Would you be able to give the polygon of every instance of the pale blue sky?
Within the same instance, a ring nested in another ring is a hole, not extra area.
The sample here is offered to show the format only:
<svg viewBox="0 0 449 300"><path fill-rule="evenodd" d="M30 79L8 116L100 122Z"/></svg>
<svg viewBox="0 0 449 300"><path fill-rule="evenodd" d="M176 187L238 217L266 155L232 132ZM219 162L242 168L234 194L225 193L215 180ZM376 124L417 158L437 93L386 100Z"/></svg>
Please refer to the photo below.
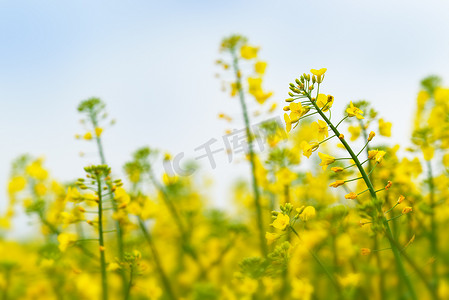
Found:
<svg viewBox="0 0 449 300"><path fill-rule="evenodd" d="M82 174L82 166L95 161L95 157L78 158L78 151L93 152L93 145L73 140L73 135L81 130L76 109L79 101L92 96L101 97L107 104L110 115L117 119L117 125L105 133L106 154L113 168L118 172L133 150L143 145L161 148L175 153L183 151L192 154L194 149L213 137L220 139L227 125L215 118L220 111L236 115L240 110L237 101L220 92L220 81L213 77L217 70L215 63L221 38L233 33L240 33L249 37L251 42L262 47L260 55L269 62L265 86L275 93L273 99L280 103L285 98L288 82L311 68L328 67L325 92L335 95L337 112L349 101L363 98L371 101L386 119L394 121L393 141L406 143L420 79L430 74L436 74L449 79L449 2L440 0L417 1L182 1L0 1L0 134L3 145L0 149L0 208L5 207L7 179L11 160L23 152L46 157L46 164L57 179L70 180ZM204 171L219 181L216 188L220 205L226 205L226 190L235 175L235 166L226 163L226 157L222 155L222 161L214 171L205 164ZM246 166L238 166L240 174L247 175Z"/></svg>

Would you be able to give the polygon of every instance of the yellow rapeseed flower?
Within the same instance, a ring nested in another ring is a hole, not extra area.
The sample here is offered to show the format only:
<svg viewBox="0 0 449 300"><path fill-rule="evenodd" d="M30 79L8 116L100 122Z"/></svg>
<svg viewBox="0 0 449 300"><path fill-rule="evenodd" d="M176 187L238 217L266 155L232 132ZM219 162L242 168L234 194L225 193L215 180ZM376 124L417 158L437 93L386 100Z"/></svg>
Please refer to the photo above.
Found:
<svg viewBox="0 0 449 300"><path fill-rule="evenodd" d="M97 137L100 137L103 131L103 128L99 127L96 127L95 129L95 133Z"/></svg>
<svg viewBox="0 0 449 300"><path fill-rule="evenodd" d="M92 138L92 133L90 132L88 132L84 134L83 139L87 140L91 140Z"/></svg>
<svg viewBox="0 0 449 300"><path fill-rule="evenodd" d="M59 246L58 246L61 252L65 252L68 247L68 246L72 244L76 241L77 237L75 234L67 233L62 233L58 235L57 239L59 243Z"/></svg>
<svg viewBox="0 0 449 300"><path fill-rule="evenodd" d="M318 153L318 154L322 161L321 160L320 166L322 166L323 170L326 170L328 166L329 165L335 162L335 157L326 154L320 153Z"/></svg>
<svg viewBox="0 0 449 300"><path fill-rule="evenodd" d="M320 94L319 94L316 100L316 103L319 108L324 112L328 110L332 107L334 101L334 97L330 95Z"/></svg>
<svg viewBox="0 0 449 300"><path fill-rule="evenodd" d="M300 118L306 114L310 109L309 107L305 107L300 103L296 103L292 102L289 106L291 112L290 115L290 119L294 122L298 121L299 119Z"/></svg>
<svg viewBox="0 0 449 300"><path fill-rule="evenodd" d="M356 193L352 192L350 193L345 195L345 198L348 199L356 199L358 195Z"/></svg>
<svg viewBox="0 0 449 300"><path fill-rule="evenodd" d="M288 114L286 113L284 113L284 120L286 124L286 129L287 133L291 131L292 125L292 123Z"/></svg>
<svg viewBox="0 0 449 300"><path fill-rule="evenodd" d="M402 211L402 214L406 214L410 213L413 209L412 207L408 206L406 207L404 207Z"/></svg>
<svg viewBox="0 0 449 300"><path fill-rule="evenodd" d="M316 215L316 211L314 207L312 206L307 206L300 215L300 218L304 221L308 221L310 219L314 218Z"/></svg>
<svg viewBox="0 0 449 300"><path fill-rule="evenodd" d="M383 159L383 158L386 153L385 151L378 151L374 157L374 160L378 163L380 163Z"/></svg>
<svg viewBox="0 0 449 300"><path fill-rule="evenodd" d="M316 121L318 122L313 122L312 125L311 125L315 132L317 137L319 140L323 140L324 138L328 137L328 128L327 123L321 120Z"/></svg>
<svg viewBox="0 0 449 300"><path fill-rule="evenodd" d="M245 45L241 47L240 52L242 58L250 60L248 59L251 59L256 58L258 53L259 47L254 47L247 45Z"/></svg>
<svg viewBox="0 0 449 300"><path fill-rule="evenodd" d="M371 253L371 249L367 248L361 248L361 255L366 256L370 254Z"/></svg>
<svg viewBox="0 0 449 300"><path fill-rule="evenodd" d="M17 192L21 191L25 188L26 184L26 180L24 177L20 176L16 176L12 178L11 179L8 184L8 192L9 194L13 194Z"/></svg>
<svg viewBox="0 0 449 300"><path fill-rule="evenodd" d="M344 184L346 182L343 180L338 180L334 182L329 185L331 187L337 188L338 187ZM332 169L334 169L333 167Z"/></svg>
<svg viewBox="0 0 449 300"><path fill-rule="evenodd" d="M263 75L265 72L265 70L267 66L267 62L259 61L257 62L256 62L254 66L255 68L255 72L261 75Z"/></svg>
<svg viewBox="0 0 449 300"><path fill-rule="evenodd" d="M118 187L115 192L115 196L114 199L120 204L128 204L130 201L130 197L127 193L124 188L120 187Z"/></svg>
<svg viewBox="0 0 449 300"><path fill-rule="evenodd" d="M349 117L354 117L354 116L358 119L363 119L364 117L362 116L363 112L363 111L353 105L352 100L350 103L350 107L346 109L346 111Z"/></svg>
<svg viewBox="0 0 449 300"><path fill-rule="evenodd" d="M267 240L267 244L270 245L280 237L280 235L276 233L274 233L266 232L265 237Z"/></svg>
<svg viewBox="0 0 449 300"><path fill-rule="evenodd" d="M68 187L67 193L66 196L65 201L74 202L78 202L82 200L83 198L81 194L80 193L77 188Z"/></svg>
<svg viewBox="0 0 449 300"><path fill-rule="evenodd" d="M378 120L379 126L379 134L383 136L390 137L391 135L391 130L392 124L391 122L387 122L382 119L382 118Z"/></svg>
<svg viewBox="0 0 449 300"><path fill-rule="evenodd" d="M421 149L423 153L424 158L426 161L430 161L433 158L435 150L434 147L433 147L429 145L424 145L426 146L421 147Z"/></svg>
<svg viewBox="0 0 449 300"><path fill-rule="evenodd" d="M349 131L351 135L350 140L353 141L357 140L361 133L361 127L358 125L354 126L350 126L348 127L348 131Z"/></svg>
<svg viewBox="0 0 449 300"><path fill-rule="evenodd" d="M288 215L285 215L281 213L279 213L276 218L271 225L272 226L277 229L283 230L289 225L290 219Z"/></svg>
<svg viewBox="0 0 449 300"><path fill-rule="evenodd" d="M322 68L318 70L314 69L311 69L310 71L313 75L317 76L321 76L324 75L324 74L327 70L327 68Z"/></svg>
<svg viewBox="0 0 449 300"><path fill-rule="evenodd" d="M303 151L304 157L305 155L308 159L311 156L312 152L316 151L318 149L319 145L318 143L314 142L313 141L310 145L308 142L304 141L302 141L300 145L300 146Z"/></svg>

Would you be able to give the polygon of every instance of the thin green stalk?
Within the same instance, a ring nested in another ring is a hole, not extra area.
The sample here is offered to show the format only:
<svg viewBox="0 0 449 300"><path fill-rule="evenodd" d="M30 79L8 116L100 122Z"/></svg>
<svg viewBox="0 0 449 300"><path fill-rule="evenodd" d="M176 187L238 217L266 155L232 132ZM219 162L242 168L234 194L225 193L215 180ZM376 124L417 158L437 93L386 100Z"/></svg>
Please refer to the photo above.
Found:
<svg viewBox="0 0 449 300"><path fill-rule="evenodd" d="M251 167L252 183L254 195L254 199L256 210L256 214L258 230L260 246L260 248L262 255L266 256L268 252L266 241L264 235L264 228L262 214L262 209L260 201L260 194L256 174L255 153L253 147L253 137L250 128L250 122L246 105L245 100L244 92L242 86L239 66L238 65L238 59L234 48L231 53L233 60L233 66L237 83L239 93L239 97L244 119L248 144L248 149Z"/></svg>
<svg viewBox="0 0 449 300"><path fill-rule="evenodd" d="M430 202L431 212L430 216L431 228L429 238L433 260L431 268L432 268L432 286L435 291L438 291L438 284L439 286L438 277L437 265L438 259L438 245L437 243L438 239L437 224L435 218L435 188L432 167L431 162L429 159L427 162L428 175L427 178L429 189Z"/></svg>
<svg viewBox="0 0 449 300"><path fill-rule="evenodd" d="M282 299L286 299L290 288L288 275L289 277L289 267L287 263L282 273L282 285L281 290L279 295L279 299L284 300ZM284 191L285 203L290 203L290 186L288 185L284 185ZM290 231L286 231L286 241L290 243Z"/></svg>
<svg viewBox="0 0 449 300"><path fill-rule="evenodd" d="M162 266L162 265L159 254L156 247L155 246L151 235L147 229L142 219L139 216L138 221L139 219L139 225L150 247L156 267L157 271L158 271L161 282L164 287L165 290L170 299L175 300L177 299L174 292L172 288L169 280Z"/></svg>
<svg viewBox="0 0 449 300"><path fill-rule="evenodd" d="M389 219L387 219L387 222L389 222L403 216L405 214L402 213L400 214L395 216Z"/></svg>
<svg viewBox="0 0 449 300"><path fill-rule="evenodd" d="M38 212L38 215L41 222L49 228L52 233L58 235L61 233L59 229L57 228L46 219L45 216L43 216L42 212ZM97 259L96 255L91 252L82 245L79 244L75 244L75 246L81 250L85 255L93 259Z"/></svg>
<svg viewBox="0 0 449 300"><path fill-rule="evenodd" d="M379 274L379 279L378 277L379 283L379 291L381 299L385 299L386 294L385 293L385 281L384 272L381 259L379 252L380 251L374 251L374 257L375 257L378 270ZM374 249L378 249L379 245L379 239L377 233L375 233L373 239L373 241Z"/></svg>
<svg viewBox="0 0 449 300"><path fill-rule="evenodd" d="M124 255L124 249L123 234L122 229L118 220L115 221L115 225L117 232L117 241L119 257L121 261L123 261ZM102 142L100 136L96 135L95 136L97 146L99 153L101 164L105 165L107 164L104 153ZM98 122L94 113L91 113L90 117L95 130L98 126ZM118 210L117 205L115 201L112 201L113 208L115 212ZM123 279L123 287L127 286L126 285L126 277L123 276L122 281ZM108 186L109 193L113 196L112 190L110 186Z"/></svg>
<svg viewBox="0 0 449 300"><path fill-rule="evenodd" d="M381 207L378 200L377 201L377 196L373 186L368 176L358 158L344 138L340 140L353 160L362 176L370 192L372 199L376 206L379 215L385 230L385 232L390 241L392 249L397 265L397 269L401 279L406 283L408 290L412 299L417 300L417 297L415 292L411 281L407 274L402 261L399 250L390 240L393 239L391 229L386 219L383 215ZM311 97L308 92L307 95L312 104L317 110L322 118L328 125L334 133L335 135L340 136L340 132L338 130L330 121L326 116L318 107L316 103L312 101Z"/></svg>
<svg viewBox="0 0 449 300"><path fill-rule="evenodd" d="M190 240L188 231L184 227L181 217L178 212L175 206L171 200L167 192L164 187L160 185L157 181L152 170L151 167L148 173L151 182L162 195L162 199L169 210L180 233L182 242L188 249L187 253L192 257L200 269L200 274L206 275L206 271L200 260L196 251L190 244Z"/></svg>
<svg viewBox="0 0 449 300"><path fill-rule="evenodd" d="M120 261L124 261L124 248L123 233L121 225L119 220L115 220L116 235L118 255L119 255ZM100 136L95 133L95 137L100 158L101 164L106 165L107 163L106 161L102 143ZM126 294L128 282L125 272L121 269L120 272L122 283L122 290L124 297ZM91 112L90 116L94 129L98 127L98 122L97 117L95 113ZM115 213L118 209L116 202L112 200L112 207ZM113 199L112 187L108 184L108 190L111 195L111 199ZM101 194L101 192L98 193Z"/></svg>
<svg viewBox="0 0 449 300"><path fill-rule="evenodd" d="M431 295L432 299L437 300L439 299L437 292L432 286L431 282L429 281L427 277L428 275L424 274L416 263L407 255L405 251L401 251L401 254L420 278L426 287L429 291ZM401 248L401 244L400 246L397 241L391 236L386 235L388 236L387 237L390 241L392 245L393 243L397 249Z"/></svg>
<svg viewBox="0 0 449 300"><path fill-rule="evenodd" d="M11 279L11 270L12 272L11 268L7 267L5 271L4 279L5 277L4 283L4 287L2 293L2 300L7 300L8 298L8 288L10 287Z"/></svg>
<svg viewBox="0 0 449 300"><path fill-rule="evenodd" d="M328 277L331 282L334 286L339 296L339 298L341 298L342 292L341 288L338 282L333 275L329 270L319 258L312 250L307 248L308 251L312 256L318 264L324 271ZM297 231L291 226L289 227L296 236L300 239L300 237Z"/></svg>
<svg viewBox="0 0 449 300"><path fill-rule="evenodd" d="M125 300L129 300L130 299L132 284L133 286L133 283L134 267L132 263L130 266L130 269L129 282L128 284L125 296Z"/></svg>
<svg viewBox="0 0 449 300"><path fill-rule="evenodd" d="M98 204L98 218L99 241L101 270L102 280L102 298L103 300L107 300L108 298L108 291L107 278L106 267L105 250L104 246L103 227L103 219L102 202L102 198L101 194L102 190L101 182L101 178L97 178L98 191L98 195L99 199Z"/></svg>

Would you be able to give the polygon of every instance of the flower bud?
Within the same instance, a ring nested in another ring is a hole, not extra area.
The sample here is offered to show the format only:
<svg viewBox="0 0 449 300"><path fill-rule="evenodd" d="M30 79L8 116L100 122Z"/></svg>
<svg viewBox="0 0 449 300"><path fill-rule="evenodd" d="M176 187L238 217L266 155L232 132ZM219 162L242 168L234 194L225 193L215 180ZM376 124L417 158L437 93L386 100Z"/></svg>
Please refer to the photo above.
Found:
<svg viewBox="0 0 449 300"><path fill-rule="evenodd" d="M367 256L371 253L371 249L367 248L361 248L361 255L366 256Z"/></svg>
<svg viewBox="0 0 449 300"><path fill-rule="evenodd" d="M412 207L406 206L408 207L404 207L402 211L402 214L406 214L411 212L413 209Z"/></svg>

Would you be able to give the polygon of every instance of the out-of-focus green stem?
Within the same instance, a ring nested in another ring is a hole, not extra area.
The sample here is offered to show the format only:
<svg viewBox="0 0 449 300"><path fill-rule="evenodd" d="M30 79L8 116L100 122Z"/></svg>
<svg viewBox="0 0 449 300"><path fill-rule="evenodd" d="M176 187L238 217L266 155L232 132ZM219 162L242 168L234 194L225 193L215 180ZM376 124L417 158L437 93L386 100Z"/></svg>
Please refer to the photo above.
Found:
<svg viewBox="0 0 449 300"><path fill-rule="evenodd" d="M432 268L432 288L436 291L438 291L438 273L437 269L438 255L438 243L437 245L438 237L437 226L435 218L435 186L434 181L431 160L426 161L428 173L427 178L429 190L430 204L431 212L430 217L431 227L429 237L430 244L431 248L431 252L433 257Z"/></svg>
<svg viewBox="0 0 449 300"><path fill-rule="evenodd" d="M329 270L319 258L315 252L310 249L306 248L318 264L324 271L334 286L338 294L339 298L341 298L342 294L341 286L340 285L333 275ZM301 238L300 237L297 231L291 226L289 227L295 235L299 238Z"/></svg>
<svg viewBox="0 0 449 300"><path fill-rule="evenodd" d="M146 239L151 251L160 279L165 290L170 299L175 300L177 299L174 292L172 288L169 280L162 266L162 265L159 254L155 245L154 244L152 237L150 233L147 229L145 225L143 220L139 217L138 219L140 228L141 228L142 232Z"/></svg>
<svg viewBox="0 0 449 300"><path fill-rule="evenodd" d="M95 138L101 162L101 164L105 165L107 164L103 148L101 137L97 134L95 129L99 126L96 114L92 111L90 114L90 118L93 126L95 134ZM123 233L121 225L119 220L115 220L116 235L118 255L119 255L120 261L124 261L124 248ZM120 272L122 283L122 288L123 296L126 297L128 282L125 272L121 269ZM117 204L114 200L111 200L114 212L117 212L118 209ZM111 185L107 185L109 193L111 194L111 199L113 199L113 194Z"/></svg>
<svg viewBox="0 0 449 300"><path fill-rule="evenodd" d="M239 70L238 59L235 48L231 50L233 62L233 67L236 79L237 88L238 88L240 102L244 119L246 132L248 143L248 151L251 168L252 182L253 191L254 195L254 200L256 211L257 224L260 244L260 248L262 255L266 256L268 252L266 241L264 235L264 228L262 214L262 210L259 189L256 174L256 158L255 153L253 147L253 138L250 127L250 122L246 105L244 92L242 86L240 68Z"/></svg>
<svg viewBox="0 0 449 300"><path fill-rule="evenodd" d="M374 251L373 253L375 257L378 270L379 274L379 291L381 299L385 299L385 277L381 259L380 256L379 251ZM363 121L362 120L358 120L361 128L363 136L365 141L367 141L369 137ZM373 235L373 249L379 249L379 240L377 232ZM366 152L367 158L369 155L370 147L368 141L364 148ZM372 165L371 160L367 159L368 161L367 170L372 170ZM373 181L372 172L368 172L368 176L371 181Z"/></svg>
<svg viewBox="0 0 449 300"><path fill-rule="evenodd" d="M171 200L167 192L163 186L156 180L153 170L151 168L148 172L149 177L151 182L161 194L163 200L165 204L169 210L176 225L180 233L182 242L188 249L187 253L191 256L198 266L199 267L201 276L205 276L207 272L202 264L196 251L190 244L190 240L188 231L184 227L181 217L178 212L175 206Z"/></svg>
<svg viewBox="0 0 449 300"><path fill-rule="evenodd" d="M98 222L99 240L100 262L101 266L102 286L102 300L108 300L108 288L107 281L106 264L103 231L103 222L102 199L102 194L101 178L97 177L98 197L99 199L98 204Z"/></svg>

